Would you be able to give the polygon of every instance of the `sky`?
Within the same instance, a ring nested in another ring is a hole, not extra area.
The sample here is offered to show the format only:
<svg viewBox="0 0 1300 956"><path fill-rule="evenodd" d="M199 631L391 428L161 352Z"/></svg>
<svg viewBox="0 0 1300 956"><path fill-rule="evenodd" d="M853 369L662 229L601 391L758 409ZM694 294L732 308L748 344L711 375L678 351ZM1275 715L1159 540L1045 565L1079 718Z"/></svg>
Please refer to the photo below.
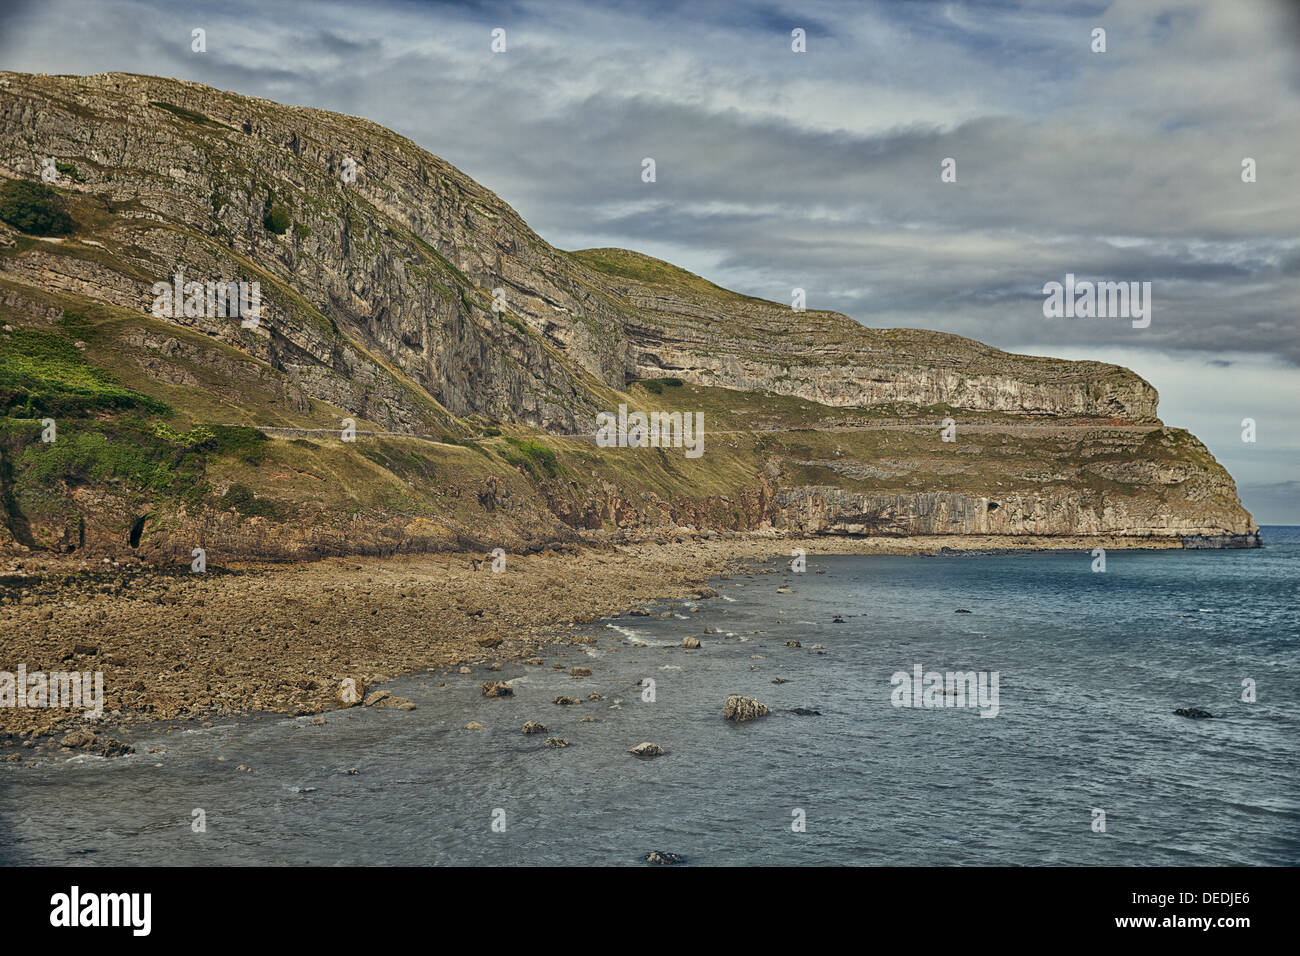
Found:
<svg viewBox="0 0 1300 956"><path fill-rule="evenodd" d="M1300 13L1289 0L1160 0L984 2L660 2L227 0L0 0L0 69L83 74L117 70L183 78L250 95L364 116L400 132L493 190L549 242L565 250L614 245L661 257L737 291L786 303L802 287L809 307L839 310L868 326L930 328L965 335L1010 351L1114 362L1133 369L1160 390L1162 420L1194 431L1236 478L1243 502L1261 524L1300 524ZM1045 317L1043 286L1069 274L1091 281L1151 282L1152 321ZM1246 417L1256 422L1256 442L1241 440ZM191 49L196 27L206 32L206 52ZM944 159L955 160L955 182L940 178ZM655 159L655 182L641 178L646 157ZM1254 160L1254 182L1242 181L1245 159ZM497 29L504 30L505 52L491 49Z"/></svg>

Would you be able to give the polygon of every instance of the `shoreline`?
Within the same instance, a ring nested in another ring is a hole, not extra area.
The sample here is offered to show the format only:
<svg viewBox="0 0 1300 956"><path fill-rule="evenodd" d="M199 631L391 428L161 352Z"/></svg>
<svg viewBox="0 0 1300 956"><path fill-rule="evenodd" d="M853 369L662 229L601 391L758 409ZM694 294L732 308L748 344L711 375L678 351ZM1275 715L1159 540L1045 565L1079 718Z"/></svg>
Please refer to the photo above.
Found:
<svg viewBox="0 0 1300 956"><path fill-rule="evenodd" d="M21 760L36 747L72 731L127 731L139 724L213 719L261 713L305 716L355 704L339 700L342 682L351 678L361 698L392 678L424 672L439 678L460 677L459 667L503 669L507 662L542 661L546 645L565 641L574 626L592 624L650 602L711 595L706 582L755 561L785 558L800 547L811 557L834 554L975 555L1022 551L1181 550L1179 540L980 536L940 536L920 538L785 537L772 534L736 537L684 532L659 541L581 546L506 557L505 571L497 574L479 555L456 552L385 557L336 557L294 564L239 563L198 574L136 563L11 561L0 579L0 633L6 634L0 672L103 672L103 718L88 721L76 709L0 707L0 760Z"/></svg>

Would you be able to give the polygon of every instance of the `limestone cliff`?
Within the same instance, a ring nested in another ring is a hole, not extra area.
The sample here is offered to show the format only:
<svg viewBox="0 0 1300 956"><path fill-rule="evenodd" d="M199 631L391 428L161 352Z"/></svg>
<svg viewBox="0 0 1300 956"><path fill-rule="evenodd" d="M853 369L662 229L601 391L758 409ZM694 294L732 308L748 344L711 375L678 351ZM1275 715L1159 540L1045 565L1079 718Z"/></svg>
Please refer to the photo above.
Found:
<svg viewBox="0 0 1300 956"><path fill-rule="evenodd" d="M55 186L77 225L69 236L33 236L0 222L0 316L10 327L0 348L0 399L10 378L0 450L0 490L10 545L185 555L194 539L215 540L232 553L277 555L397 550L508 540L519 547L587 530L676 526L898 534L1094 534L1130 537L1241 536L1256 530L1225 472L1194 438L1158 423L1156 390L1126 368L1014 355L954 335L905 329L871 330L838 313L800 311L729 292L659 260L616 249L566 253L545 243L497 196L417 145L367 120L236 95L188 82L130 75L36 76L0 72L0 181L40 181L43 163L58 162ZM696 463L660 449L597 449L572 436L592 434L597 413L618 406L709 411L709 453ZM255 329L222 316L153 316L154 286L181 271L185 281L258 281L264 307ZM140 398L112 398L112 423L52 394L87 375ZM115 454L125 442L143 441L149 461L171 457L192 470L194 494ZM56 406L82 451L38 446L36 420ZM231 450L233 433L201 428L247 425L273 435L252 456ZM337 440L343 418L359 423L356 444ZM958 442L939 440L941 418L958 421Z"/></svg>

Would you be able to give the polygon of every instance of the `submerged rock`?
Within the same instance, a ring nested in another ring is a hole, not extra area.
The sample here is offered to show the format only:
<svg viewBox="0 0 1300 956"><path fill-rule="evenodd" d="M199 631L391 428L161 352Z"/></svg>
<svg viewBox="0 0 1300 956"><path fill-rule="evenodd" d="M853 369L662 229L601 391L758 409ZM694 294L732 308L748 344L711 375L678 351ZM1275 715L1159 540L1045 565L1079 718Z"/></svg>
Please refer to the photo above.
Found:
<svg viewBox="0 0 1300 956"><path fill-rule="evenodd" d="M748 721L769 714L769 708L755 699L738 695L732 695L727 698L724 708L724 717L729 720L738 721Z"/></svg>
<svg viewBox="0 0 1300 956"><path fill-rule="evenodd" d="M63 737L60 742L61 746L107 757L114 757L135 753L135 746L109 738L98 738L93 731L86 729L79 729L71 732Z"/></svg>
<svg viewBox="0 0 1300 956"><path fill-rule="evenodd" d="M1203 710L1195 708L1179 708L1172 712L1176 715L1192 719L1203 719L1214 718L1215 715Z"/></svg>
<svg viewBox="0 0 1300 956"><path fill-rule="evenodd" d="M790 709L789 713L800 716L821 716L820 711L799 707Z"/></svg>
<svg viewBox="0 0 1300 956"><path fill-rule="evenodd" d="M653 850L646 854L644 859L648 863L659 865L674 865L683 862L683 857L677 854L664 851Z"/></svg>

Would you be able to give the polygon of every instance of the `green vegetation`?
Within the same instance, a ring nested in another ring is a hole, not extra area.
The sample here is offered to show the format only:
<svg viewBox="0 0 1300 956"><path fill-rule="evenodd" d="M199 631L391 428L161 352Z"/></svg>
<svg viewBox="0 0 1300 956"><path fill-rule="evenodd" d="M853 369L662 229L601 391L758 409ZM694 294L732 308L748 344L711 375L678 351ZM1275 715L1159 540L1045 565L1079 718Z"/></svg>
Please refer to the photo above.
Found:
<svg viewBox="0 0 1300 956"><path fill-rule="evenodd" d="M663 393L665 387L671 387L678 388L684 386L684 381L682 379L673 377L667 377L663 378L642 380L636 383L654 394L659 395Z"/></svg>
<svg viewBox="0 0 1300 956"><path fill-rule="evenodd" d="M197 453L158 437L147 424L129 416L114 421L82 420L60 426L55 442L39 441L40 423L0 417L0 443L13 458L16 489L28 498L47 496L60 485L111 484L123 483L132 488L192 502L200 501L207 490L202 481L203 461Z"/></svg>
<svg viewBox="0 0 1300 956"><path fill-rule="evenodd" d="M506 437L507 446L503 451L503 456L510 465L523 468L532 477L539 480L543 477L552 479L558 476L560 468L555 452L537 440Z"/></svg>
<svg viewBox="0 0 1300 956"><path fill-rule="evenodd" d="M20 180L11 180L0 187L0 219L28 235L47 236L62 236L72 232L75 225L66 208L66 200L52 188L43 184Z"/></svg>
<svg viewBox="0 0 1300 956"><path fill-rule="evenodd" d="M292 222L288 211L283 205L276 203L270 203L267 207L263 221L263 225L271 232L280 235L285 234Z"/></svg>
<svg viewBox="0 0 1300 956"><path fill-rule="evenodd" d="M137 408L160 413L170 411L164 403L116 384L112 376L88 363L71 338L60 332L17 330L0 337L0 412L14 417L67 416L79 417L96 410L121 410Z"/></svg>
<svg viewBox="0 0 1300 956"><path fill-rule="evenodd" d="M230 486L225 494L218 501L219 506L233 510L250 517L261 517L273 520L282 520L289 515L284 506L266 498L258 497L253 490L244 485L236 483Z"/></svg>
<svg viewBox="0 0 1300 956"><path fill-rule="evenodd" d="M662 260L627 250L612 248L598 248L567 253L569 257L603 274L668 288L685 290L709 298L731 301L748 301L770 306L771 303L722 288L703 278Z"/></svg>
<svg viewBox="0 0 1300 956"><path fill-rule="evenodd" d="M56 161L55 167L60 175L68 176L75 182L84 182L84 178L74 164L68 163L61 161Z"/></svg>
<svg viewBox="0 0 1300 956"><path fill-rule="evenodd" d="M161 108L183 119L199 125L217 128L229 128L222 124L205 115L170 103L159 101L151 101L151 105Z"/></svg>

